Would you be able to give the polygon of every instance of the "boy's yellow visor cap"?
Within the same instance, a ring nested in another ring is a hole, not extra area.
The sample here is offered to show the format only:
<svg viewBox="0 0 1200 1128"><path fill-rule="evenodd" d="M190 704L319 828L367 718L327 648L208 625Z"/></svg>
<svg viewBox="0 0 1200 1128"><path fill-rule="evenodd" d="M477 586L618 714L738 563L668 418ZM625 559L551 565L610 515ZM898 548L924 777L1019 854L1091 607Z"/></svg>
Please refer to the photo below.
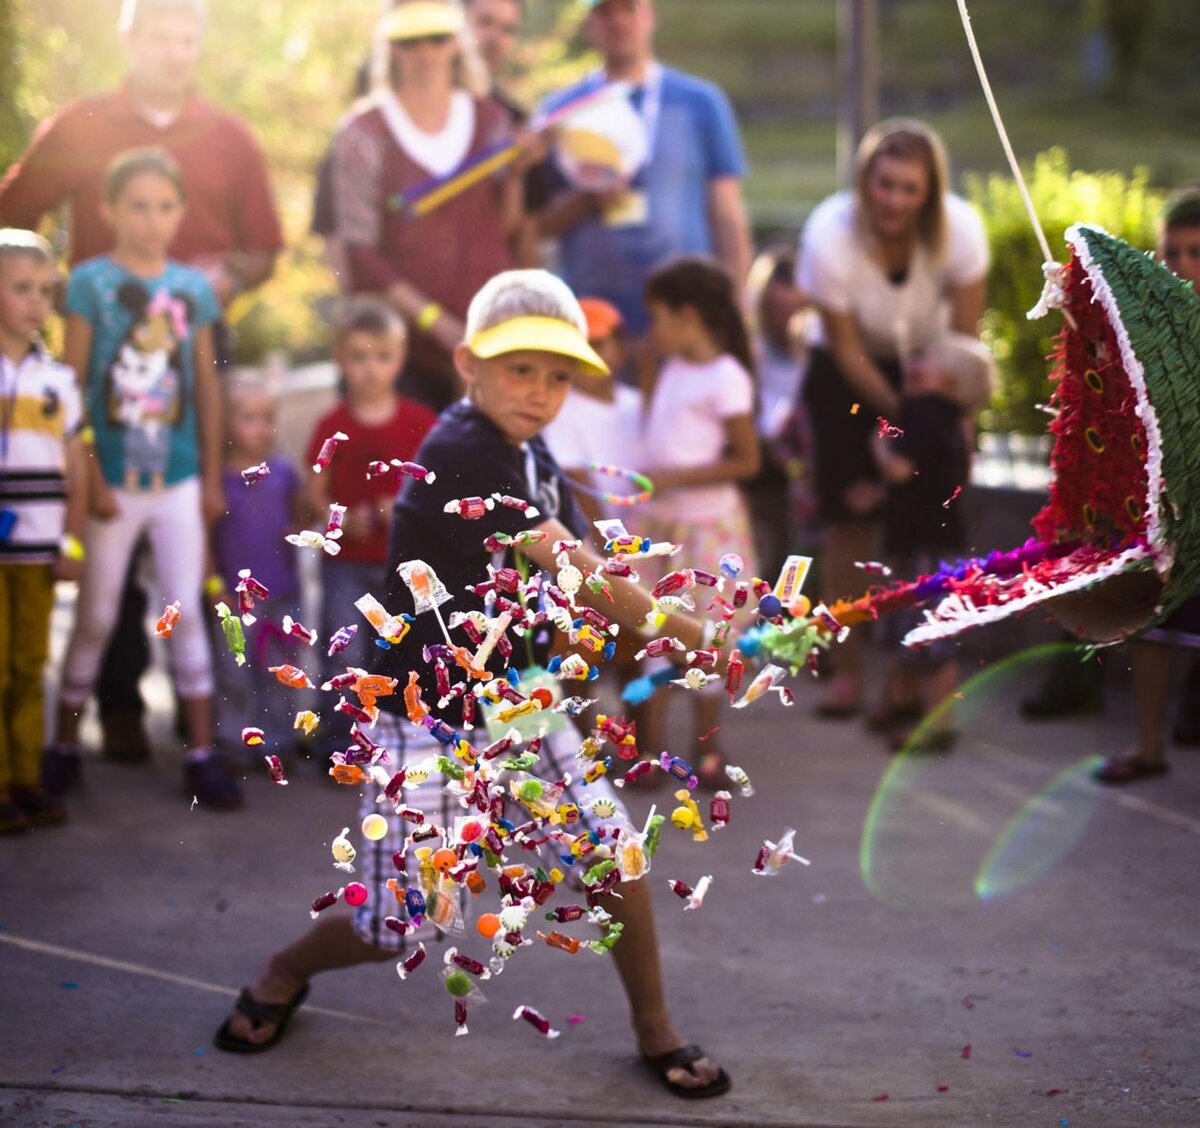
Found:
<svg viewBox="0 0 1200 1128"><path fill-rule="evenodd" d="M588 342L585 336L570 323L554 318L534 316L512 318L477 333L466 343L472 354L483 359L490 359L509 353L526 350L547 352L577 360L592 374L610 376L609 368Z"/></svg>
<svg viewBox="0 0 1200 1128"><path fill-rule="evenodd" d="M384 39L392 42L446 35L457 35L463 29L463 17L458 9L438 0L414 0L396 7L383 18L380 25L380 34Z"/></svg>

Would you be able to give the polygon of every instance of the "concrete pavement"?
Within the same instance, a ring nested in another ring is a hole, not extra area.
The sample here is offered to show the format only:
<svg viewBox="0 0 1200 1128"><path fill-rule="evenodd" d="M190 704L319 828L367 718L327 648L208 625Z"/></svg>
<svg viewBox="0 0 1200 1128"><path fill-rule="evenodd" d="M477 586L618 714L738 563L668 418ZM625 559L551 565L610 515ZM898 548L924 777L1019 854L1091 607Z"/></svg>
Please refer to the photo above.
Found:
<svg viewBox="0 0 1200 1128"><path fill-rule="evenodd" d="M278 1049L242 1059L213 1051L209 1039L261 954L307 927L310 898L336 882L326 844L355 814L354 796L298 765L284 789L251 770L246 811L228 816L190 809L179 793L178 758L165 752L151 769L90 763L68 827L0 842L0 1125L8 1126L293 1126L748 1125L834 1128L1187 1125L1200 1121L1200 1030L1196 1010L1200 939L1194 864L1200 842L1200 752L1173 749L1173 775L1123 791L1103 791L1087 781L1085 760L1131 738L1132 710L1120 685L1100 717L1034 726L1019 720L1015 703L1039 670L1019 663L979 679L964 697L959 748L949 757L897 763L856 724L811 720L812 689L802 686L790 712L770 700L724 718L721 735L759 789L753 800L735 799L731 825L701 846L669 827L650 876L675 1023L726 1065L736 1085L727 1098L693 1104L669 1096L637 1062L616 977L607 959L534 947L520 953L472 1011L469 1037L454 1039L451 1006L431 962L402 984L387 963L324 976ZM813 861L763 880L749 872L759 843L795 826L797 850ZM705 907L685 915L666 878L695 879L715 875ZM537 1005L564 1034L551 1043L509 1017L519 1003ZM666 790L634 797L635 811L672 802Z"/></svg>

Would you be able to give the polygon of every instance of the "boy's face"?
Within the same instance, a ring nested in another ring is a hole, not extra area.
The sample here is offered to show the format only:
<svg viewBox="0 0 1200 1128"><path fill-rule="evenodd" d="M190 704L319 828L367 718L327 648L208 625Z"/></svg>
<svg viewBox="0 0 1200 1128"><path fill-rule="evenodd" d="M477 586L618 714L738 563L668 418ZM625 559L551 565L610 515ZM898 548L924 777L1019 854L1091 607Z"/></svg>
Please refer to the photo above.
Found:
<svg viewBox="0 0 1200 1128"><path fill-rule="evenodd" d="M231 444L234 454L250 463L261 462L269 456L274 448L276 435L276 413L274 400L266 392L242 392L229 404L229 421Z"/></svg>
<svg viewBox="0 0 1200 1128"><path fill-rule="evenodd" d="M0 258L0 331L16 342L28 342L40 331L52 310L56 281L56 273L54 267L33 255L17 253Z"/></svg>
<svg viewBox="0 0 1200 1128"><path fill-rule="evenodd" d="M456 365L466 385L471 402L496 425L510 443L519 444L533 438L555 418L561 408L578 367L577 361L545 351L523 350L488 359L476 357L466 345L460 345L455 353Z"/></svg>
<svg viewBox="0 0 1200 1128"><path fill-rule="evenodd" d="M1158 251L1159 257L1170 270L1183 280L1192 282L1200 291L1200 226L1176 226L1165 229L1161 238Z"/></svg>
<svg viewBox="0 0 1200 1128"><path fill-rule="evenodd" d="M348 397L352 403L378 403L392 392L405 359L405 345L401 334L352 331L345 334L334 350L334 357L345 379Z"/></svg>
<svg viewBox="0 0 1200 1128"><path fill-rule="evenodd" d="M115 200L103 205L102 211L105 219L113 229L119 249L138 256L150 258L166 255L184 215L184 204L177 188L171 180L155 172L146 172L134 176L126 183Z"/></svg>

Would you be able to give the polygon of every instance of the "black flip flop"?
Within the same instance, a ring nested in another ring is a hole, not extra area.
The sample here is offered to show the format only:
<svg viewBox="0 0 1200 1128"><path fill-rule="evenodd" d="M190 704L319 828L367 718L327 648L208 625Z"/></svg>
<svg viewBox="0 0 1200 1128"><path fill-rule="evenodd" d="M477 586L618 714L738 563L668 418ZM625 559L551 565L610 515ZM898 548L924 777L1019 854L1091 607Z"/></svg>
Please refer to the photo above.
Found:
<svg viewBox="0 0 1200 1128"><path fill-rule="evenodd" d="M1153 778L1167 774L1169 766L1165 761L1149 762L1135 755L1110 757L1094 771L1093 777L1097 782L1108 785L1120 785L1148 778Z"/></svg>
<svg viewBox="0 0 1200 1128"><path fill-rule="evenodd" d="M868 714L866 718L866 727L870 732L885 734L902 725L915 723L922 718L922 710L920 705L903 705L887 704Z"/></svg>
<svg viewBox="0 0 1200 1128"><path fill-rule="evenodd" d="M287 1002L272 1004L255 1000L247 988L242 990L234 1005L234 1010L249 1018L257 1027L268 1023L276 1025L274 1034L264 1042L254 1043L231 1034L230 1019L226 1020L214 1037L214 1045L222 1051L236 1053L259 1053L273 1048L283 1036L293 1013L304 1003L311 987L306 982Z"/></svg>
<svg viewBox="0 0 1200 1128"><path fill-rule="evenodd" d="M892 753L925 754L934 754L952 751L958 740L957 730L943 730L923 731L919 728L905 733L893 733L888 742Z"/></svg>
<svg viewBox="0 0 1200 1128"><path fill-rule="evenodd" d="M651 1068L672 1094L687 1099L701 1099L715 1097L726 1093L731 1087L731 1079L723 1068L719 1068L718 1076L707 1084L699 1087L685 1087L669 1079L669 1071L681 1067L694 1074L692 1066L696 1061L707 1056L698 1045L691 1044L657 1055L642 1055L643 1061Z"/></svg>

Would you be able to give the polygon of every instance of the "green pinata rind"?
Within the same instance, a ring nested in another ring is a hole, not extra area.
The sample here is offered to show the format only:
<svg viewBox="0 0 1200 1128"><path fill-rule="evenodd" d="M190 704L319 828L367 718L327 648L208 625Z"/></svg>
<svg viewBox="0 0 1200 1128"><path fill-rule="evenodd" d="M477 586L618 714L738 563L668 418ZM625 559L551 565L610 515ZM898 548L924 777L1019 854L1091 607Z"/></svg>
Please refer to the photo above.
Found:
<svg viewBox="0 0 1200 1128"><path fill-rule="evenodd" d="M1103 303L1122 347L1124 365L1138 395L1138 411L1147 433L1148 535L1164 590L1152 626L1200 589L1200 297L1161 264L1099 228L1077 225L1066 234L1087 270L1097 299Z"/></svg>

